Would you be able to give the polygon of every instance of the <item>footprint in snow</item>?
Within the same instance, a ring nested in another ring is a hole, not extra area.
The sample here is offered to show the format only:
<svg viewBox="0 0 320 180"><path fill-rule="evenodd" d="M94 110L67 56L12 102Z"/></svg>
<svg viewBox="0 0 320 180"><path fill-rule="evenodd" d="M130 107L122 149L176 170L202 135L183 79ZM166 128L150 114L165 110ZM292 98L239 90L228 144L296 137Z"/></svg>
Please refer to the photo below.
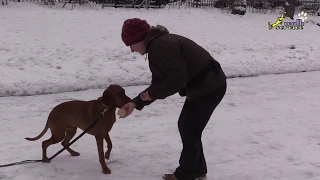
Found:
<svg viewBox="0 0 320 180"><path fill-rule="evenodd" d="M0 179L5 179L6 177L6 175L0 174Z"/></svg>

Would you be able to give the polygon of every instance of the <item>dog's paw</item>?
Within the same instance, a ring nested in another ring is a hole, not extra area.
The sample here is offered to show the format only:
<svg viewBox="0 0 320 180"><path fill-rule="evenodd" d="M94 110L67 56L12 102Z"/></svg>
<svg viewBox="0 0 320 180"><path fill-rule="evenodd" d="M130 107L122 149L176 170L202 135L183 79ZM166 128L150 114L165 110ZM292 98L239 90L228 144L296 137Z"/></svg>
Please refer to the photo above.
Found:
<svg viewBox="0 0 320 180"><path fill-rule="evenodd" d="M109 160L110 156L110 151L106 151L105 154L105 159Z"/></svg>
<svg viewBox="0 0 320 180"><path fill-rule="evenodd" d="M75 152L75 151L71 153L71 156L80 156L80 153L79 152Z"/></svg>
<svg viewBox="0 0 320 180"><path fill-rule="evenodd" d="M107 167L106 167L104 168L103 169L103 173L106 174L111 174L111 170Z"/></svg>
<svg viewBox="0 0 320 180"><path fill-rule="evenodd" d="M43 158L42 161L44 163L50 163L50 159L48 158Z"/></svg>

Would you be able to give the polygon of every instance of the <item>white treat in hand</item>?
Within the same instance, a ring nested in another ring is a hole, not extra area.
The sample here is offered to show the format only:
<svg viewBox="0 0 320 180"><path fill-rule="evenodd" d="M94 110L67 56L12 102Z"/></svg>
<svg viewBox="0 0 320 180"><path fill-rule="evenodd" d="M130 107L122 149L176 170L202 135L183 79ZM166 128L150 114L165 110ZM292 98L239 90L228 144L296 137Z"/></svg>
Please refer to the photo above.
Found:
<svg viewBox="0 0 320 180"><path fill-rule="evenodd" d="M119 109L117 115L118 113L119 117L123 118L126 114L126 113L125 109Z"/></svg>

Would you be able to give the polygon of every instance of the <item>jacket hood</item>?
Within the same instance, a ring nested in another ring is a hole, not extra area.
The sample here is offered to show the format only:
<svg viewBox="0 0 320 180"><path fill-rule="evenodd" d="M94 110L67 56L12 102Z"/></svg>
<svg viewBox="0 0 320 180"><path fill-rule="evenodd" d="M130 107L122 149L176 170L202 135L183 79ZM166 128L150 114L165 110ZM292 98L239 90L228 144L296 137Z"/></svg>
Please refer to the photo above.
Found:
<svg viewBox="0 0 320 180"><path fill-rule="evenodd" d="M144 42L146 47L148 47L148 45L149 45L151 41L160 36L166 34L170 33L169 32L166 27L165 27L161 25L157 25L155 26L151 26L149 31L145 38Z"/></svg>

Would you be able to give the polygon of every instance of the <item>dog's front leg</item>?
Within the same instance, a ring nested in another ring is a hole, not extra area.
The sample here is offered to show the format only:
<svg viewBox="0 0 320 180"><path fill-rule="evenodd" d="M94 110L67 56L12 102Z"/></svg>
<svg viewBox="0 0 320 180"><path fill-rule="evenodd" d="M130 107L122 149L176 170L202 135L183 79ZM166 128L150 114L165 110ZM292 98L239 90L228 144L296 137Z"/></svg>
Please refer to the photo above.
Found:
<svg viewBox="0 0 320 180"><path fill-rule="evenodd" d="M110 138L109 133L107 133L105 137L105 142L106 140L108 149L105 154L105 158L109 160L111 151L112 149L112 142Z"/></svg>
<svg viewBox="0 0 320 180"><path fill-rule="evenodd" d="M97 145L98 153L99 157L99 161L101 165L103 173L106 174L110 174L111 172L111 170L107 167L104 157L103 141L104 137L99 136L95 136Z"/></svg>

